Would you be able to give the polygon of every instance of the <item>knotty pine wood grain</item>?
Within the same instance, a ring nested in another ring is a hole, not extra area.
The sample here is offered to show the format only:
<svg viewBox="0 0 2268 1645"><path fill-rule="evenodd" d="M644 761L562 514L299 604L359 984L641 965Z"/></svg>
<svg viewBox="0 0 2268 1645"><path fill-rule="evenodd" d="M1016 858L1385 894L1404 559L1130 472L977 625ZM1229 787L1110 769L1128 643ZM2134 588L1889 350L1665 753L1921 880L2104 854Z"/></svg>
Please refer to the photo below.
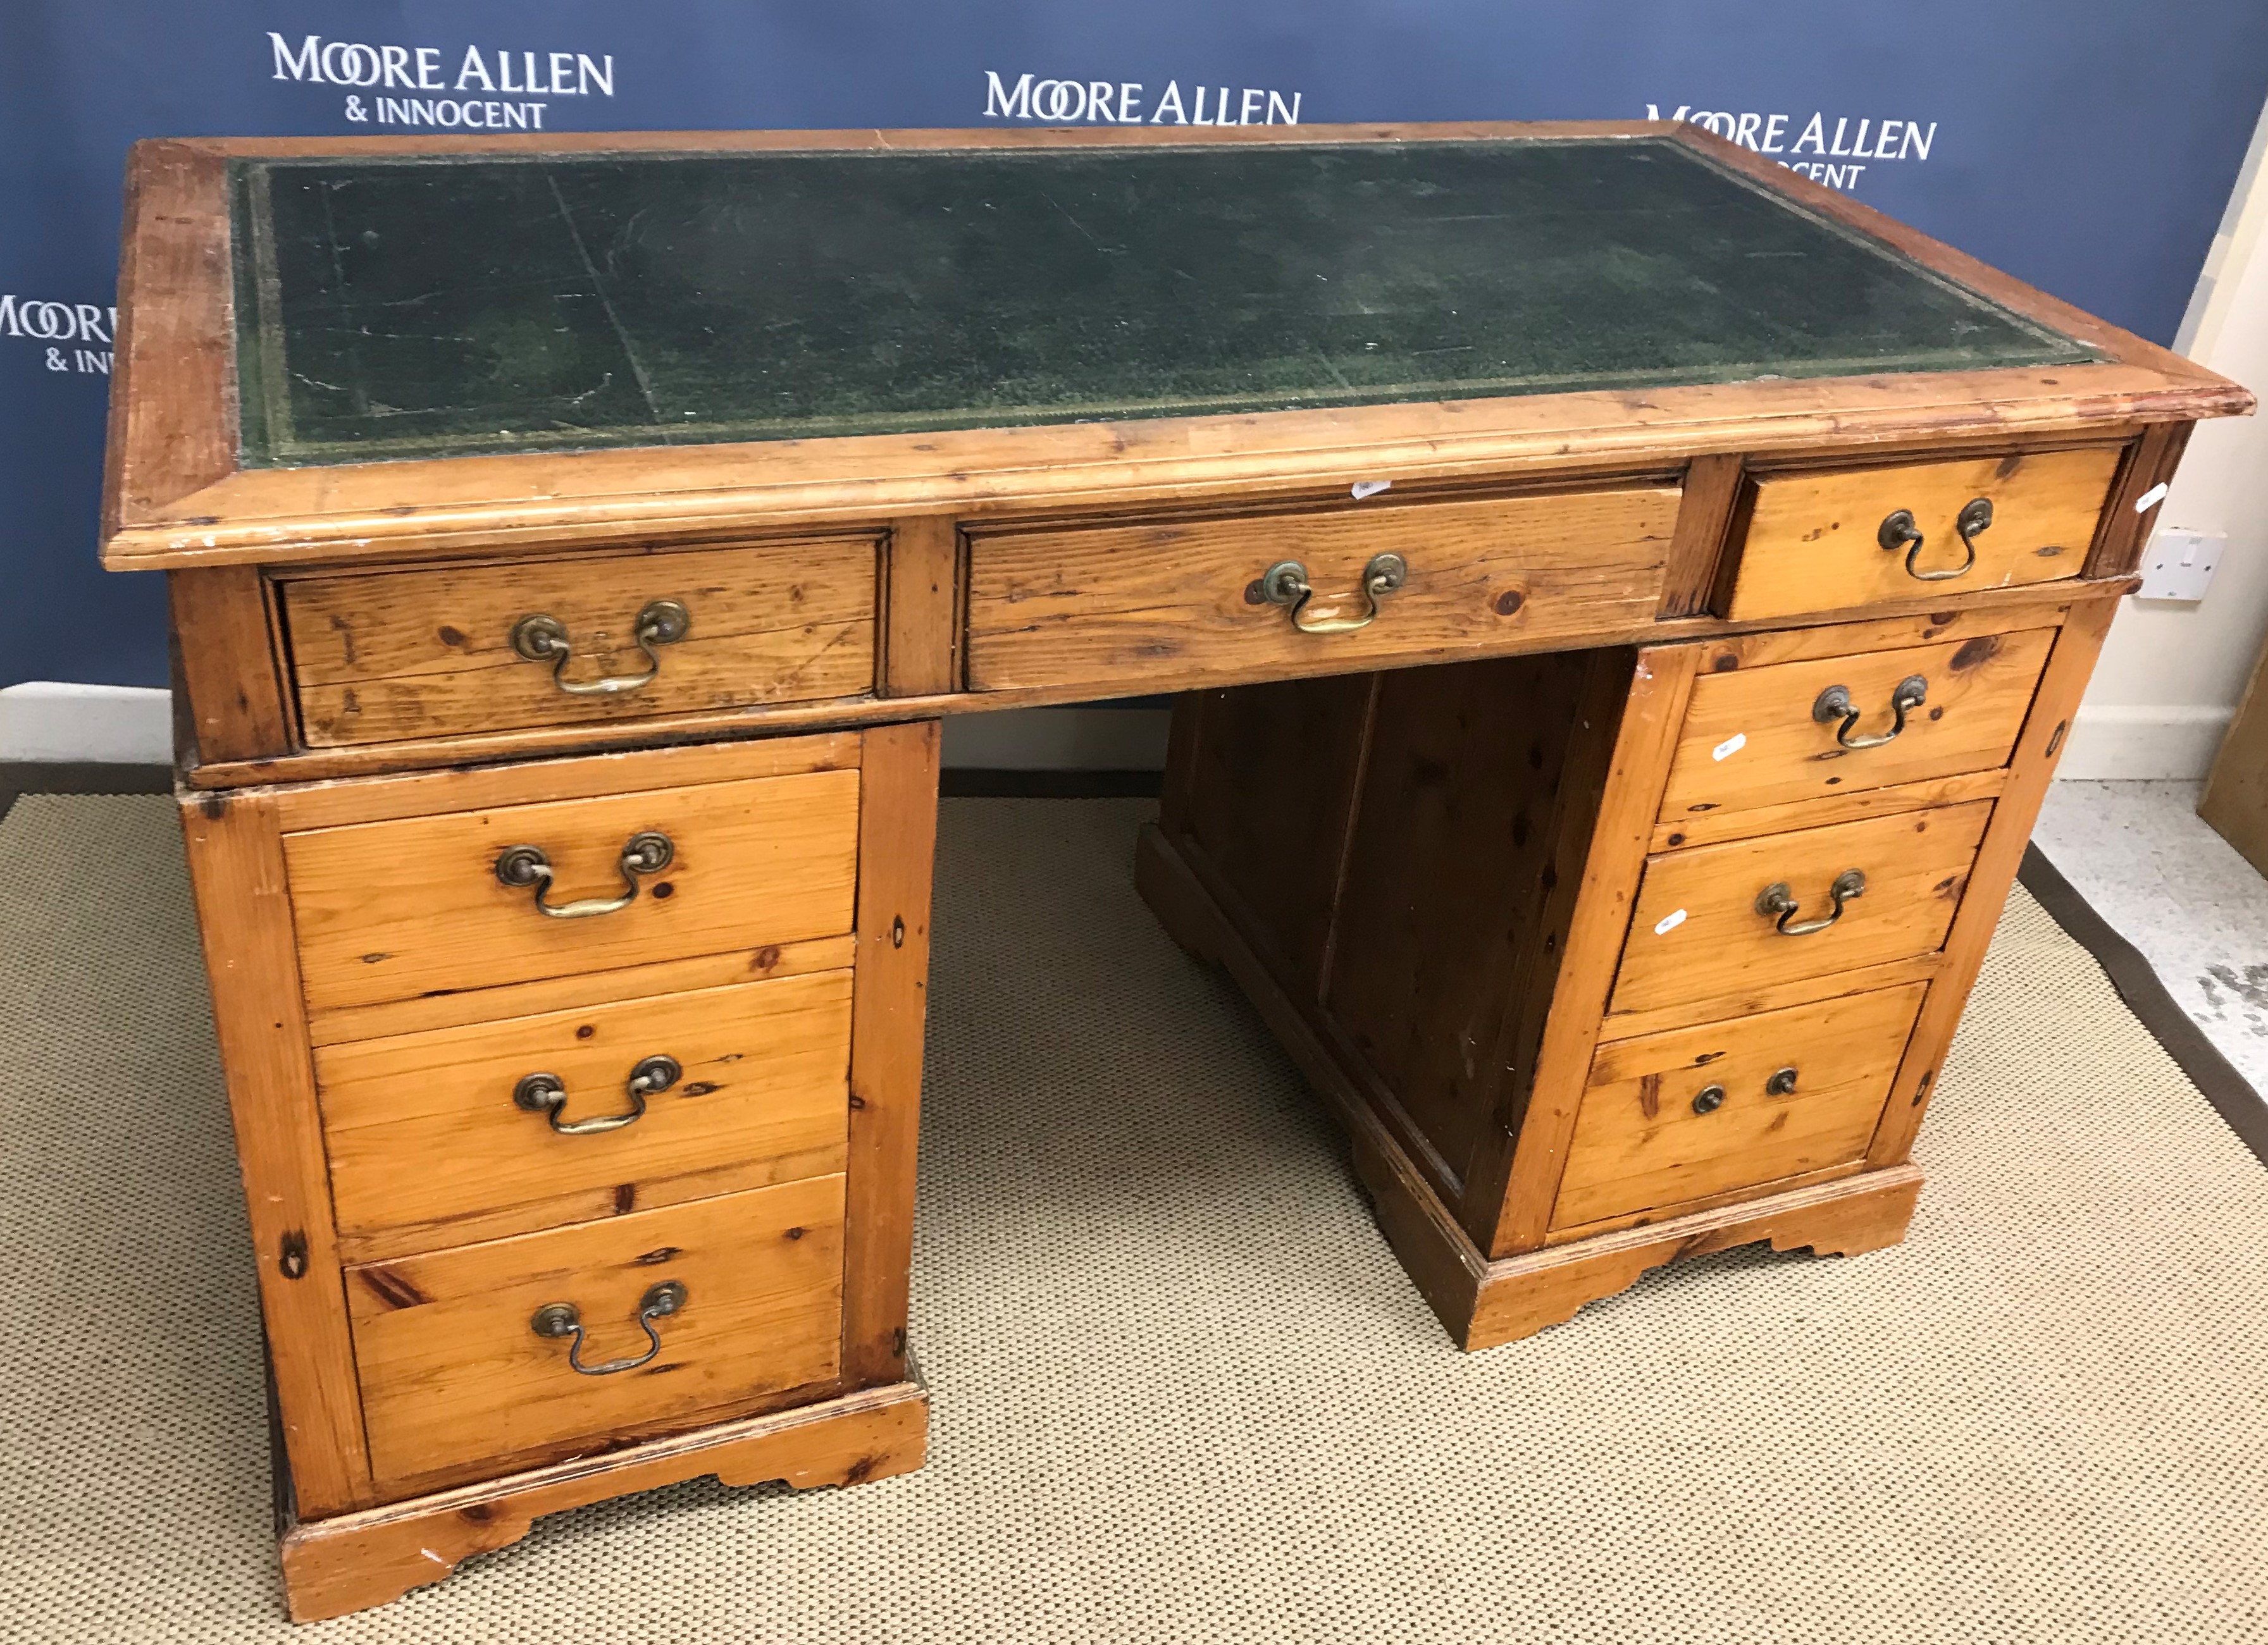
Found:
<svg viewBox="0 0 2268 1645"><path fill-rule="evenodd" d="M1553 1231L1677 1208L1717 1194L1862 1160L1922 1001L1926 984L1910 986L1603 1046L1594 1060L1551 1217ZM1722 1104L1706 1113L1694 1108L1696 1096L1712 1086L1723 1091ZM1766 1087L1783 1068L1795 1070L1794 1089L1776 1094Z"/></svg>
<svg viewBox="0 0 2268 1645"><path fill-rule="evenodd" d="M204 144L162 140L135 143L127 170L117 303L120 320L114 352L100 528L106 539L122 525L165 512L176 502L227 478L236 465L232 414L235 384L226 158Z"/></svg>
<svg viewBox="0 0 2268 1645"><path fill-rule="evenodd" d="M1673 853L1648 861L1609 1010L1616 1013L1645 1011L1800 978L1822 976L1935 951L1943 945L1962 897L1993 804L1981 801L1939 811L1909 813ZM1867 884L1831 927L1806 935L1789 936L1754 907L1760 892L1774 883L1786 883L1800 906L1794 924L1827 915L1830 884L1850 868L1864 871Z"/></svg>
<svg viewBox="0 0 2268 1645"><path fill-rule="evenodd" d="M1737 453L1712 453L1695 457L1686 468L1658 615L1665 620L1698 615L1708 610L1719 565L1742 487L1742 459Z"/></svg>
<svg viewBox="0 0 2268 1645"><path fill-rule="evenodd" d="M927 1396L918 1383L907 1382L858 1392L785 1411L734 1421L372 1509L288 1525L281 1543L288 1610L293 1622L319 1621L383 1605L421 1585L443 1581L466 1559L511 1546L527 1535L534 1519L615 1496L709 1475L733 1487L780 1480L797 1488L856 1484L911 1472L925 1460Z"/></svg>
<svg viewBox="0 0 2268 1645"><path fill-rule="evenodd" d="M543 978L837 934L850 928L858 870L858 772L836 771L490 809L294 833L284 839L307 1002L319 1011ZM668 835L674 857L661 871L639 878L639 895L623 909L587 918L552 919L534 907L533 890L503 885L492 870L500 855L518 844L541 847L556 871L549 900L616 897L624 890L618 861L628 840L649 829Z"/></svg>
<svg viewBox="0 0 2268 1645"><path fill-rule="evenodd" d="M846 1151L851 973L847 969L324 1047L315 1056L336 1221L349 1259L360 1261L489 1239L843 1171ZM512 1093L523 1076L549 1072L566 1088L563 1122L630 1112L627 1083L635 1065L657 1054L673 1057L683 1072L670 1089L647 1096L645 1112L624 1128L596 1134L559 1135L541 1114L519 1108Z"/></svg>
<svg viewBox="0 0 2268 1645"><path fill-rule="evenodd" d="M2115 450L2095 448L1877 468L1778 474L1758 480L1727 613L1733 619L1765 618L1824 607L1854 606L1926 590L1947 597L1985 588L2053 581L2080 576L2120 459ZM1914 563L1924 572L1959 567L1965 553L1955 523L1962 507L1980 496L1994 503L1993 523L1975 535L1975 563L1964 575L1926 585L1908 571L1906 550L1886 551L1877 539L1881 524L1894 510L1910 510L1926 540Z"/></svg>
<svg viewBox="0 0 2268 1645"><path fill-rule="evenodd" d="M2023 628L2059 627L2074 600L2132 591L2133 583L2113 586L2087 585L2042 591L2025 588L1968 594L1935 610L1916 610L1909 600L1901 613L1845 621L1820 621L1803 616L1775 621L1775 626L1754 625L1714 635L1698 635L1701 675L1931 644L1941 639L1964 640L2012 633Z"/></svg>
<svg viewBox="0 0 2268 1645"><path fill-rule="evenodd" d="M1679 1029L1698 1023L1722 1021L1800 1006L1934 978L1942 968L1943 954L1935 951L1847 970L1778 981L1746 982L1728 992L1645 1010L1621 1012L1605 1017L1598 1037L1602 1045Z"/></svg>
<svg viewBox="0 0 2268 1645"><path fill-rule="evenodd" d="M841 1353L843 1376L850 1385L889 1384L904 1378L909 1363L907 1324L926 1004L941 726L934 720L876 729L865 734L865 787L858 819L858 952L853 1005L846 1238Z"/></svg>
<svg viewBox="0 0 2268 1645"><path fill-rule="evenodd" d="M1663 795L1660 819L1664 824L1994 768L2005 764L2024 719L2057 631L2047 628L1839 657L1698 676ZM1927 682L1926 702L1910 711L1893 741L1872 748L1847 749L1837 741L1843 716L1822 723L1813 715L1815 702L1829 687L1843 686L1860 716L1852 736L1862 739L1891 731L1891 699L1904 679L1917 676Z"/></svg>
<svg viewBox="0 0 2268 1645"><path fill-rule="evenodd" d="M313 1073L306 1040L282 839L276 805L265 796L204 796L183 802L181 815L246 1199L285 1458L302 1511L312 1517L340 1512L373 1501Z"/></svg>
<svg viewBox="0 0 2268 1645"><path fill-rule="evenodd" d="M1639 651L1583 862L1577 899L1538 1047L1535 1077L1526 1101L1492 1228L1473 1230L1482 1252L1497 1259L1543 1245L1631 912L1646 865L1646 851L1670 753L1683 716L1698 661L1697 647L1652 647Z"/></svg>
<svg viewBox="0 0 2268 1645"><path fill-rule="evenodd" d="M837 538L528 562L292 579L282 584L306 743L318 747L541 726L630 721L765 704L864 695L875 689L877 544L873 538ZM635 640L637 613L659 599L680 602L691 618L681 640L656 647L651 681L630 691L578 696L560 688L552 662L522 658L511 643L514 626L531 613L550 614L564 625L572 653L561 678L571 684L643 674L650 667Z"/></svg>
<svg viewBox="0 0 2268 1645"><path fill-rule="evenodd" d="M1680 814L1654 826L1651 845L1652 854L1827 826L1997 797L2007 783L2006 770L1993 769L1897 785L1745 809Z"/></svg>
<svg viewBox="0 0 2268 1645"><path fill-rule="evenodd" d="M674 959L515 984L433 994L312 1014L309 1019L310 1039L317 1047L598 1006L624 1001L724 987L743 982L847 968L854 962L855 937L844 935Z"/></svg>
<svg viewBox="0 0 2268 1645"><path fill-rule="evenodd" d="M284 754L291 749L291 725L264 580L255 567L230 567L168 574L169 621L173 633L190 639L177 648L183 701L194 744L175 752L201 762L245 760Z"/></svg>
<svg viewBox="0 0 2268 1645"><path fill-rule="evenodd" d="M566 1441L656 1433L766 1392L821 1382L836 1374L839 1350L844 1179L828 1176L575 1226L347 1269L347 1290L373 1471L382 1488L400 1496L403 1485L556 1451ZM529 1323L538 1309L556 1302L575 1305L585 1327L585 1362L634 1357L650 1346L636 1318L645 1291L667 1280L683 1283L688 1295L681 1312L656 1322L662 1349L646 1368L600 1377L578 1375L569 1367L569 1340L536 1336Z"/></svg>
<svg viewBox="0 0 2268 1645"><path fill-rule="evenodd" d="M961 564L959 532L950 514L910 517L894 521L887 539L883 695L895 698L954 691L960 686Z"/></svg>
<svg viewBox="0 0 2268 1645"><path fill-rule="evenodd" d="M1631 488L1380 508L1377 512L1191 521L1063 531L971 532L967 653L972 689L1010 689L1071 679L1112 679L1124 687L1182 687L1255 665L1285 674L1326 672L1439 656L1539 649L1550 639L1613 621L1649 622L1656 610L1680 494L1671 488ZM1261 578L1278 561L1300 561L1315 591L1308 619L1361 614L1364 568L1381 552L1401 553L1409 566L1405 586L1383 599L1369 627L1337 635L1305 634L1261 593Z"/></svg>
<svg viewBox="0 0 2268 1645"><path fill-rule="evenodd" d="M1589 1303L1625 1291L1649 1270L1676 1259L1766 1240L1776 1252L1808 1249L1820 1255L1858 1255L1902 1241L1924 1180L1918 1168L1898 1165L1793 1189L1763 1199L1691 1213L1659 1223L1515 1255L1490 1263L1478 1281L1462 1342L1470 1351L1498 1346L1565 1321Z"/></svg>
<svg viewBox="0 0 2268 1645"><path fill-rule="evenodd" d="M1550 916L1558 882L1554 863L1571 841L1579 861L1635 658L1626 650L1509 658L1397 672L1383 677L1336 921L1337 935L1321 1010L1357 1055L1392 1101L1384 1116L1421 1167L1441 1161L1435 1185L1454 1210L1493 1226L1497 1203L1467 1205L1466 1181L1498 1126L1535 1071L1529 1007L1549 998L1566 929Z"/></svg>
<svg viewBox="0 0 2268 1645"><path fill-rule="evenodd" d="M753 740L613 750L590 757L493 764L463 763L449 768L394 775L380 781L342 778L273 790L287 832L473 811L490 807L549 802L821 771L857 770L861 760L861 736L856 730Z"/></svg>
<svg viewBox="0 0 2268 1645"><path fill-rule="evenodd" d="M2160 503L2139 507L2145 496L2172 480L2194 426L2188 422L2157 423L2145 430L2129 447L2088 556L2084 574L2091 577L2116 576L2137 571L2147 541L2160 517Z"/></svg>
<svg viewBox="0 0 2268 1645"><path fill-rule="evenodd" d="M1314 1002L1322 993L1376 700L1387 676L1359 673L1184 694L1176 701L1161 823L1186 854L1197 855L1251 915L1295 996Z"/></svg>
<svg viewBox="0 0 2268 1645"><path fill-rule="evenodd" d="M1543 1069L1542 1054L1565 956L1571 951L1580 913L1586 869L1604 809L1615 761L1621 750L1620 728L1637 675L1638 658L1628 651L1594 650L1585 657L1584 678L1571 716L1580 731L1572 739L1569 757L1557 775L1547 828L1552 845L1538 877L1532 927L1522 939L1521 960L1509 980L1510 1003L1497 1053L1511 1076L1498 1083L1491 1120L1479 1134L1466 1178L1462 1220L1474 1237L1493 1237L1501 1226L1519 1143Z"/></svg>

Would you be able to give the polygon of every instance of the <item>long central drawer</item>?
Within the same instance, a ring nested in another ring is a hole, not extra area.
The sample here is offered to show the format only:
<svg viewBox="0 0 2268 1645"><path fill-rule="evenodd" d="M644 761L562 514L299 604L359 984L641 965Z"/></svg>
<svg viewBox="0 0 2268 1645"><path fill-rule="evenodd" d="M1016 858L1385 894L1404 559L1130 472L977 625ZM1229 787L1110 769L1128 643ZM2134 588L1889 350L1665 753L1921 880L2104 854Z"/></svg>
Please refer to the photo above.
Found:
<svg viewBox="0 0 2268 1645"><path fill-rule="evenodd" d="M1207 675L1340 671L1451 652L1464 656L1577 643L1600 633L1624 633L1654 619L1681 495L1675 487L1643 487L1137 525L977 530L970 534L967 651L969 687L980 691L1089 683L1178 688Z"/></svg>

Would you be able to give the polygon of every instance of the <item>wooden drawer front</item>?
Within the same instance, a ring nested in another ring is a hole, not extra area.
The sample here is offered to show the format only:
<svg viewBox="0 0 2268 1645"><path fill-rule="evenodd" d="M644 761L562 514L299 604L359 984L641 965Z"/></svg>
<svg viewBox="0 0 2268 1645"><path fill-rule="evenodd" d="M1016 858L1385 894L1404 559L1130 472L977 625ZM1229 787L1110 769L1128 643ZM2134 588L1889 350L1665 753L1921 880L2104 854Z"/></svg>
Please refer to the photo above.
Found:
<svg viewBox="0 0 2268 1645"><path fill-rule="evenodd" d="M1651 1010L1933 952L1943 944L1992 810L1992 801L1978 802L1670 853L1648 859L1609 1011ZM1776 884L1785 884L1800 906L1789 924L1800 925L1830 912L1830 884L1854 868L1867 877L1863 893L1849 900L1835 924L1808 935L1786 935L1756 905L1760 894Z"/></svg>
<svg viewBox="0 0 2268 1645"><path fill-rule="evenodd" d="M513 1234L844 1170L851 972L842 970L319 1048L315 1059L336 1223L347 1254L364 1259ZM667 1087L645 1097L644 1112L620 1128L563 1135L545 1112L519 1105L515 1095L529 1076L549 1075L568 1095L556 1112L560 1125L576 1126L632 1113L631 1072L659 1056L678 1068Z"/></svg>
<svg viewBox="0 0 2268 1645"><path fill-rule="evenodd" d="M851 929L859 785L858 771L828 771L334 827L286 835L284 843L306 997L314 1011L835 935ZM618 911L582 918L550 918L535 907L534 889L501 884L496 868L512 847L541 849L555 873L546 895L553 904L618 898L624 891L622 856L634 835L664 834L674 851L666 869L637 878L637 897Z"/></svg>
<svg viewBox="0 0 2268 1645"><path fill-rule="evenodd" d="M1610 1044L1601 1049L1591 1070L1550 1222L1554 1229L1577 1227L1719 1195L1858 1161L1868 1145L1927 985L1915 984Z"/></svg>
<svg viewBox="0 0 2268 1645"><path fill-rule="evenodd" d="M1116 687L1253 672L1323 672L1454 649L1462 655L1627 631L1653 621L1680 494L1673 488L1640 488L1132 526L980 533L971 539L967 654L970 688L991 690L1094 681ZM1352 632L1316 635L1294 628L1292 609L1264 598L1263 576L1280 562L1299 562L1314 591L1301 621L1352 620L1365 612L1364 574L1375 555L1392 553L1407 563L1406 582L1380 599L1374 621Z"/></svg>
<svg viewBox="0 0 2268 1645"><path fill-rule="evenodd" d="M644 1436L769 1392L828 1380L839 1367L844 1179L830 1176L563 1229L346 1269L346 1285L372 1472L381 1484L409 1481L619 1432ZM569 1366L570 1340L536 1334L531 1321L550 1304L571 1304L587 1333L578 1352L586 1367L634 1358L650 1347L637 1315L652 1289L672 1281L685 1288L681 1309L653 1322L661 1348L644 1367L602 1375L579 1375Z"/></svg>
<svg viewBox="0 0 2268 1645"><path fill-rule="evenodd" d="M321 746L646 717L865 694L874 686L877 545L862 539L303 579L284 584L283 595L306 744ZM570 650L563 669L516 651L512 635L524 618L556 618ZM676 601L688 618L681 639L654 645L652 665L638 646L638 616L656 601ZM580 694L562 687L646 673L652 678L634 688Z"/></svg>
<svg viewBox="0 0 2268 1645"><path fill-rule="evenodd" d="M2080 572L2118 462L2116 450L2088 450L1883 468L1789 474L1758 480L1727 616L1734 620L1758 619L2076 576ZM1896 510L1907 510L1925 540L1913 562L1919 572L1949 570L1962 564L1964 550L1956 525L1963 509L1980 497L1992 505L1992 524L1974 534L1975 564L1959 576L1924 581L1909 572L1907 548L1886 549L1880 540L1884 520Z"/></svg>
<svg viewBox="0 0 2268 1645"><path fill-rule="evenodd" d="M1668 822L1699 812L1756 807L1999 767L2008 760L2054 640L2055 629L2042 628L1848 657L1703 675L1696 680L1666 789L1660 819ZM1894 703L1907 681L1923 681L1926 694L1889 742L1851 747L1891 732L1898 719ZM1822 701L1838 687L1860 716L1846 733L1848 714Z"/></svg>

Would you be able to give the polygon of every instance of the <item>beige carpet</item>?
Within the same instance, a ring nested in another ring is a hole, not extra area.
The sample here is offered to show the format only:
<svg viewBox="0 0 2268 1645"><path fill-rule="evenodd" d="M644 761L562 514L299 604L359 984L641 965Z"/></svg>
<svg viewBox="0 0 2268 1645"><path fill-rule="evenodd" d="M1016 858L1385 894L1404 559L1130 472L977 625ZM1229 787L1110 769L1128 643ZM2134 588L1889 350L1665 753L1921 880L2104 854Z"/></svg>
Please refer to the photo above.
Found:
<svg viewBox="0 0 2268 1645"><path fill-rule="evenodd" d="M804 1496L697 1483L545 1521L531 1539L390 1608L297 1632L282 1622L269 1524L268 1456L249 1253L168 801L29 797L0 828L0 1638L27 1641L2235 1641L2268 1639L2268 1176L2245 1152L2069 940L2020 892L2002 929L1920 1150L1932 1180L1904 1247L1849 1261L1734 1252L1670 1270L1533 1340L1469 1358L1454 1352L1394 1263L1287 1065L1238 1000L1156 931L1129 882L1140 802L947 801L916 1281L916 1340L936 1397L932 1464L916 1477Z"/></svg>

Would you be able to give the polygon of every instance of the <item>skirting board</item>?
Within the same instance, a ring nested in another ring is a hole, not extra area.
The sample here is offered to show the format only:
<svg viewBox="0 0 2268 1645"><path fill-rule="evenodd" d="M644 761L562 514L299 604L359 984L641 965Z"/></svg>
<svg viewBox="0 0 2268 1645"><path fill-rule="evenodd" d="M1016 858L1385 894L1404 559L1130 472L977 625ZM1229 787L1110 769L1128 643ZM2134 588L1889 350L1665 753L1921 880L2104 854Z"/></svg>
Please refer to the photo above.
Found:
<svg viewBox="0 0 2268 1645"><path fill-rule="evenodd" d="M1145 704L1040 709L958 716L947 722L942 763L948 767L973 767L993 771L1157 771L1162 769L1170 710ZM31 682L0 689L0 764L42 762L166 764L172 758L171 693L158 689L49 682Z"/></svg>
<svg viewBox="0 0 2268 1645"><path fill-rule="evenodd" d="M2202 780L2208 773L2235 712L2231 707L2184 705L2083 705L2074 719L2070 741L2057 774L2060 780Z"/></svg>
<svg viewBox="0 0 2268 1645"><path fill-rule="evenodd" d="M147 764L168 764L172 757L171 693L162 689L39 681L0 688L0 763L48 761Z"/></svg>

